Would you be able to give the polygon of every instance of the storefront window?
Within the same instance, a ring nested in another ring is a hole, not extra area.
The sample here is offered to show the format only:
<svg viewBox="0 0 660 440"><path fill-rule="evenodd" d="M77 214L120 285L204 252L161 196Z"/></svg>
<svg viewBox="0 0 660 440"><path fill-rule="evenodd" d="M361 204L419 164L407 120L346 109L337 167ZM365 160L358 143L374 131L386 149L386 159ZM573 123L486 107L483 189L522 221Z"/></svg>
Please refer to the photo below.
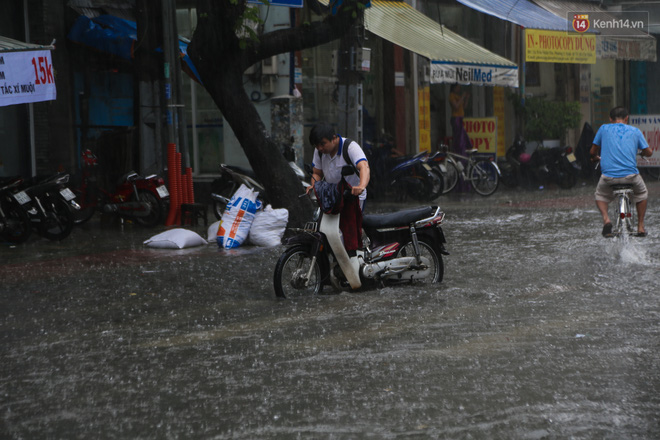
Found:
<svg viewBox="0 0 660 440"><path fill-rule="evenodd" d="M186 112L187 134L191 149L193 169L196 175L217 174L219 164L225 160L223 125L223 116L206 90L187 75L183 75L182 82L183 94ZM195 9L177 9L177 29L180 36L190 39L196 24L197 18Z"/></svg>

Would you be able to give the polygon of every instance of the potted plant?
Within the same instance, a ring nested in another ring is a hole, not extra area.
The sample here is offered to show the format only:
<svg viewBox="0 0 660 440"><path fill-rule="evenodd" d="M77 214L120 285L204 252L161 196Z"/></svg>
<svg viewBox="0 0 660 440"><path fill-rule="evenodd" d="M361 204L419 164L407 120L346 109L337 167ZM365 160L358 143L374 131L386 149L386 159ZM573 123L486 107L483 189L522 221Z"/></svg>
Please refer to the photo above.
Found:
<svg viewBox="0 0 660 440"><path fill-rule="evenodd" d="M580 112L580 106L578 101L550 101L540 97L536 97L526 98L524 105L520 101L518 95L512 94L509 96L514 105L514 109L517 116L521 117L524 126L523 133L526 140L533 141L546 144L548 140L558 140L561 142L566 142L566 134L568 129L578 128L581 121L582 116Z"/></svg>

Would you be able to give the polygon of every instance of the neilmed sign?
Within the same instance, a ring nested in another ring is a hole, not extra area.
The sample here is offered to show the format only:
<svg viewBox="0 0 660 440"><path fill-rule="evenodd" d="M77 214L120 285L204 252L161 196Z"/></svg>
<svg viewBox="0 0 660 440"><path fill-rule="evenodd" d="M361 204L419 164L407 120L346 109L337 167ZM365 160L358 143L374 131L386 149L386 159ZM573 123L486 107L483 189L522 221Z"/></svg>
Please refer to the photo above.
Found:
<svg viewBox="0 0 660 440"><path fill-rule="evenodd" d="M437 83L456 83L497 86L518 87L518 71L517 67L508 68L499 66L477 65L443 63L435 61L431 63L431 76L430 81L432 84Z"/></svg>

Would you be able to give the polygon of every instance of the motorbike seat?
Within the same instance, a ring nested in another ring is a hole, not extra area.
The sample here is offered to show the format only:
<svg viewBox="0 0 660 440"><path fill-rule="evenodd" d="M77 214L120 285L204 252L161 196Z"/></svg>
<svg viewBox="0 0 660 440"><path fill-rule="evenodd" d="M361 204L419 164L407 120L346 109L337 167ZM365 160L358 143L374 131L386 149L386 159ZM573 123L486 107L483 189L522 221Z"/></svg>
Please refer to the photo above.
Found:
<svg viewBox="0 0 660 440"><path fill-rule="evenodd" d="M433 216L437 208L433 206L424 206L420 207L407 209L392 213L382 214L364 214L362 223L364 228L380 228L409 225L417 221Z"/></svg>

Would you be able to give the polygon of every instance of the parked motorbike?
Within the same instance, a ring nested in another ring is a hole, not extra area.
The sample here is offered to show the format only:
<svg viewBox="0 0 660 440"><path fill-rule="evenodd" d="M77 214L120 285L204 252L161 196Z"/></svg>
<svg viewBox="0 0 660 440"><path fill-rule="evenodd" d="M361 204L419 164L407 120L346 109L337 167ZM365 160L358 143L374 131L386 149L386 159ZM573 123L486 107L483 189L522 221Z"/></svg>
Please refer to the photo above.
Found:
<svg viewBox="0 0 660 440"><path fill-rule="evenodd" d="M30 219L27 213L13 196L13 194L19 186L23 183L23 179L19 177L13 177L9 178L4 178L0 179L0 235L5 240L11 243L18 244L27 241L31 234L32 229Z"/></svg>
<svg viewBox="0 0 660 440"><path fill-rule="evenodd" d="M252 170L241 167L224 164L220 164L220 176L213 181L211 187L211 196L213 207L213 212L216 218L220 219L227 205L238 188L243 184L250 189L259 193L258 197L258 201L264 204L268 203L265 187L258 180L255 174ZM305 188L309 186L309 176L297 164L295 160L295 155L292 146L283 145L283 154L289 164Z"/></svg>
<svg viewBox="0 0 660 440"><path fill-rule="evenodd" d="M331 285L337 290L356 289L369 284L392 285L422 281L434 283L442 281L444 274L443 255L449 255L444 246L446 242L441 225L446 215L436 206L422 206L391 213L364 215L362 223L363 230L362 247L351 256L345 249L339 227L340 215L322 213L318 209L313 221L307 224L304 228L291 230L294 234L284 240L287 247L278 260L274 274L274 287L277 297L288 298L320 293L325 285ZM344 174L353 172L351 167L344 167ZM343 197L351 197L347 191Z"/></svg>
<svg viewBox="0 0 660 440"><path fill-rule="evenodd" d="M45 238L55 241L61 240L69 236L74 225L72 211L80 207L75 201L75 196L66 185L69 180L69 174L59 173L44 179L36 177L25 180L13 196L27 214L33 227Z"/></svg>
<svg viewBox="0 0 660 440"><path fill-rule="evenodd" d="M392 157L393 144L386 140L375 144L365 143L365 154L369 162L371 176L368 188L370 196L377 198L394 197L400 199L408 196L419 201L431 201L440 196L443 192L444 183L442 177L436 173L428 163L428 152L421 152L411 156L399 157Z"/></svg>
<svg viewBox="0 0 660 440"><path fill-rule="evenodd" d="M107 214L117 215L122 218L135 220L138 224L148 227L154 227L162 221L169 202L169 194L164 179L154 174L144 177L133 171L124 174L119 180L113 192L108 191L98 186L96 176L92 173L92 169L99 164L95 155L89 150L85 150L82 155L83 163L83 170L80 186L73 190L81 207L74 215L75 224L81 224L87 221L98 211Z"/></svg>
<svg viewBox="0 0 660 440"><path fill-rule="evenodd" d="M520 185L530 187L537 187L553 183L564 189L572 188L576 183L581 168L570 146L545 148L540 146L530 155L525 152L526 146L524 140L519 136L507 150L505 163L501 163L502 178L506 185L511 186Z"/></svg>

